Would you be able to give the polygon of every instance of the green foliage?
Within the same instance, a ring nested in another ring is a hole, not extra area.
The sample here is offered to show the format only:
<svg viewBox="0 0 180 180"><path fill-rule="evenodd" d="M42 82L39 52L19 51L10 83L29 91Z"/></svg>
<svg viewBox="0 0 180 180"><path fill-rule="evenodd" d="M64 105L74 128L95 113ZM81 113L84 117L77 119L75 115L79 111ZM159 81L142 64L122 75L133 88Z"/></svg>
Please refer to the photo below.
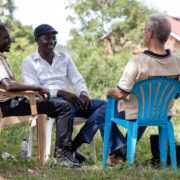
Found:
<svg viewBox="0 0 180 180"><path fill-rule="evenodd" d="M103 0L73 0L69 1L67 0L68 4L67 8L73 9L76 16L69 16L67 19L73 23L79 22L81 23L81 27L77 29L72 29L71 34L73 37L73 42L75 36L84 36L87 41L95 41L96 43L100 43L103 39L106 36L113 32L118 32L119 37L116 41L120 41L120 37L123 37L127 41L132 41L137 44L142 39L141 32L141 28L143 28L147 15L157 12L155 9L148 7L142 2L135 0L115 0L111 1Z"/></svg>
<svg viewBox="0 0 180 180"><path fill-rule="evenodd" d="M12 0L0 0L0 24L2 24L9 28L12 28L13 26L13 13L15 9L14 1Z"/></svg>
<svg viewBox="0 0 180 180"><path fill-rule="evenodd" d="M9 28L12 41L11 52L6 54L7 58L7 62L8 61L13 72L18 82L22 82L21 73L21 68L22 60L31 53L35 50L35 43L33 35L32 26L22 26L22 24L18 21L14 20L13 15L13 13L15 9L14 1L12 0L0 0L0 24L2 24Z"/></svg>
<svg viewBox="0 0 180 180"><path fill-rule="evenodd" d="M13 29L15 29L11 31L10 34L12 41L10 52L4 54L7 56L7 60L9 64L11 69L15 76L17 81L22 83L23 81L21 75L21 67L23 59L33 52L36 48L35 40L34 40L32 28L31 26L22 26L20 22L16 21L14 24Z"/></svg>
<svg viewBox="0 0 180 180"><path fill-rule="evenodd" d="M89 90L89 93L92 98L105 98L106 93L108 89L112 87L116 87L119 80L123 71L125 65L132 55L133 49L133 44L140 44L143 40L141 30L144 26L145 21L147 16L152 13L157 12L153 9L148 7L141 2L134 0L115 0L111 1L101 0L73 0L69 1L67 7L73 10L76 16L69 16L67 19L73 23L79 22L81 23L81 27L77 29L72 29L71 32L73 39L69 41L69 47L75 51L72 57L79 70L85 79L87 86ZM104 36L108 39L111 49L115 52L114 56L110 57L107 56L107 52L108 46L103 44L104 42ZM131 43L127 46L120 42L120 38L124 39L125 42L130 41ZM112 34L114 38L111 37Z"/></svg>
<svg viewBox="0 0 180 180"><path fill-rule="evenodd" d="M123 71L125 65L130 58L132 54L132 49L129 47L125 48L121 53L114 56L110 58L107 57L105 48L97 46L97 44L92 42L85 41L81 40L83 41L80 41L77 49L77 43L75 44L76 48L76 50L72 57L74 61L80 72L85 79L87 86L89 90L89 93L92 98L103 98L104 100L108 88L115 87L116 87L119 79L120 78ZM73 49L73 44L72 47Z"/></svg>

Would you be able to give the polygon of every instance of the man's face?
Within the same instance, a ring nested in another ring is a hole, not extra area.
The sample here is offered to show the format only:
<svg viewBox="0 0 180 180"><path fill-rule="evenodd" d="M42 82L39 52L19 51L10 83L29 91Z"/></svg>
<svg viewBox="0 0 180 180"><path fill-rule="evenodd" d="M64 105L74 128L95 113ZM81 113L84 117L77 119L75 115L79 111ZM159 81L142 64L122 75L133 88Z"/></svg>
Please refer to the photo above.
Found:
<svg viewBox="0 0 180 180"><path fill-rule="evenodd" d="M9 30L7 28L5 29L1 29L0 32L0 52L3 52L1 53L5 52L9 52L11 45L11 39L9 34Z"/></svg>
<svg viewBox="0 0 180 180"><path fill-rule="evenodd" d="M42 35L36 39L38 46L38 48L44 52L48 53L49 52L53 52L57 42L56 37L56 35L54 34L50 34L48 35Z"/></svg>

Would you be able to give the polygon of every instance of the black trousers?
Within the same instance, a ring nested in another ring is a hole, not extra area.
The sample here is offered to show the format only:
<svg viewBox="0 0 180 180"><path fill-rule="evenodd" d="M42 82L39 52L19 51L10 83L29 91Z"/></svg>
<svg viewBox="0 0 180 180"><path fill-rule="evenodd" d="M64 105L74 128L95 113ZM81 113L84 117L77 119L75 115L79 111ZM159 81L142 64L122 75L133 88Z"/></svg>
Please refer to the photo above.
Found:
<svg viewBox="0 0 180 180"><path fill-rule="evenodd" d="M56 118L56 146L59 147L64 147L71 148L72 142L72 138L71 140L73 125L71 119L72 114L70 105L68 103L62 102L46 102L39 100L36 101L37 105L37 108L38 114L47 114L49 117ZM14 98L4 102L0 102L0 106L3 114L3 117L13 116L30 115L31 113L29 101L26 97L18 97Z"/></svg>

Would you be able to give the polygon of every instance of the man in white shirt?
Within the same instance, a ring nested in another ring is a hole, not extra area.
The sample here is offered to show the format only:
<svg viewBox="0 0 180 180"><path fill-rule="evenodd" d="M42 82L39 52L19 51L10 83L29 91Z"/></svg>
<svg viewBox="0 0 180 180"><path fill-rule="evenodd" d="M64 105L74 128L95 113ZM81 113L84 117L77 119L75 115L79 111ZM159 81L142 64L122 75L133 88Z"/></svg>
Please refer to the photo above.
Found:
<svg viewBox="0 0 180 180"><path fill-rule="evenodd" d="M69 55L62 52L58 52L54 50L56 43L56 35L58 32L52 27L46 24L42 24L35 28L34 33L35 39L38 45L38 49L33 53L24 59L22 66L22 74L25 84L32 85L36 85L47 88L50 93L52 101L67 102L71 103L72 109L72 121L76 117L84 117L89 119L87 121L73 141L72 144L73 151L76 151L82 143L90 143L98 129L100 129L101 135L103 140L104 132L104 126L106 107L106 101L97 99L91 100L88 96L87 88L84 80ZM118 128L113 126L113 129L110 141L109 152L113 151L121 146L121 137L117 135L121 132L119 132ZM67 81L70 84L77 94L71 93L68 88Z"/></svg>

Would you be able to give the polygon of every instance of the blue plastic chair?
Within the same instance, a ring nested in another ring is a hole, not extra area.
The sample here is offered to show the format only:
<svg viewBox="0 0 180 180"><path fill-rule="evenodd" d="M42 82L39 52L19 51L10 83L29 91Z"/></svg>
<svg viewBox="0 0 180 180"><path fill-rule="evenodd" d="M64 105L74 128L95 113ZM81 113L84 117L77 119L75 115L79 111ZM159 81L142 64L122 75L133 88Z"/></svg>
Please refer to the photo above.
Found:
<svg viewBox="0 0 180 180"><path fill-rule="evenodd" d="M152 79L140 81L135 84L131 93L135 93L138 100L139 108L138 116L136 121L127 120L116 118L114 116L115 101L112 97L108 97L108 103L106 112L105 129L104 141L103 162L103 167L105 167L107 158L109 140L110 136L112 122L116 123L122 126L127 129L127 160L128 166L134 164L134 160L135 150L137 140L138 128L141 126L158 126L159 132L159 138L160 160L160 167L165 168L167 163L168 141L169 143L171 158L172 169L175 170L177 169L176 154L174 132L172 121L168 121L168 116L167 114L169 105L171 101L176 95L176 94L180 92L180 81L174 79L164 78L154 78Z"/></svg>

